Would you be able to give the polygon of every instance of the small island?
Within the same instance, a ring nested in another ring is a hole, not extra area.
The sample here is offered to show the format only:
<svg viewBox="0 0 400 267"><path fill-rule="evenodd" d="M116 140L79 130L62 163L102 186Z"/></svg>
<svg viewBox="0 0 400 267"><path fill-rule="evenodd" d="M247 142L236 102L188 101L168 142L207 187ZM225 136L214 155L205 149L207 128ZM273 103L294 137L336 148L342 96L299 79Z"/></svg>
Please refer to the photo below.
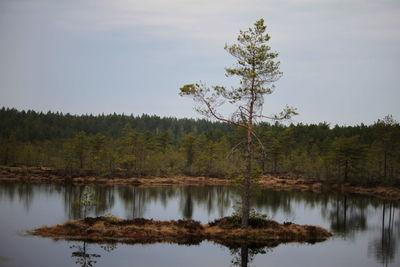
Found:
<svg viewBox="0 0 400 267"><path fill-rule="evenodd" d="M282 243L295 242L302 242L311 243L320 242L325 240L333 235L327 230L318 226L304 225L300 225L289 222L281 224L276 221L258 218L249 220L249 227L244 229L240 227L240 218L233 216L221 218L207 224L201 224L200 222L192 220L182 220L160 221L149 219L140 218L132 219L122 219L111 216L103 216L94 218L90 217L82 219L74 220L50 227L44 226L28 233L33 235L52 238L56 240L62 239L66 240L85 241L99 243L116 243L139 244L164 243L171 243L192 245L201 243L203 241L210 241L230 247L239 245L245 243L273 247Z"/></svg>

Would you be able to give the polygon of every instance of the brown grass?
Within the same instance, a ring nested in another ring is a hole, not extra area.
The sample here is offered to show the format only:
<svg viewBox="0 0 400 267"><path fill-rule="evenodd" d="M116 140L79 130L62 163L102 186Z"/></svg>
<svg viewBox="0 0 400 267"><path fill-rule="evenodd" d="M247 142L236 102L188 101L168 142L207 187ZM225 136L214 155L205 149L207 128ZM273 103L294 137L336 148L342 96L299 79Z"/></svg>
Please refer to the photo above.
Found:
<svg viewBox="0 0 400 267"><path fill-rule="evenodd" d="M341 192L364 195L367 195L383 199L396 200L400 200L400 188L385 186L368 187L351 185L347 183L343 184L329 184L318 181L311 180L300 178L277 177L270 175L266 175L260 180L260 185L267 189L289 191L293 190L314 192L316 193L337 191Z"/></svg>
<svg viewBox="0 0 400 267"><path fill-rule="evenodd" d="M164 242L182 244L198 244L205 240L211 241L228 246L234 246L244 243L252 243L267 246L278 245L279 243L294 242L306 242L311 243L323 241L333 235L328 231L318 226L300 225L288 223L282 224L272 221L266 221L266 226L261 228L251 228L245 229L237 228L225 228L221 225L209 224L202 224L196 221L190 220L166 221L158 221L140 218L129 220L124 220L113 217L98 217L69 221L63 224L50 227L46 226L31 231L30 234L45 237L49 237L54 239L79 240L84 240L94 242L115 242L130 243L134 244L138 243L142 244Z"/></svg>
<svg viewBox="0 0 400 267"><path fill-rule="evenodd" d="M80 176L74 177L69 177L51 168L37 167L14 167L0 166L0 181L20 181L35 184L46 184L44 183L61 184L90 185L94 184L111 186L116 185L150 186L169 185L227 185L231 184L231 180L222 178L200 177L177 176L171 177L150 177L146 178L140 177L116 178L110 177Z"/></svg>

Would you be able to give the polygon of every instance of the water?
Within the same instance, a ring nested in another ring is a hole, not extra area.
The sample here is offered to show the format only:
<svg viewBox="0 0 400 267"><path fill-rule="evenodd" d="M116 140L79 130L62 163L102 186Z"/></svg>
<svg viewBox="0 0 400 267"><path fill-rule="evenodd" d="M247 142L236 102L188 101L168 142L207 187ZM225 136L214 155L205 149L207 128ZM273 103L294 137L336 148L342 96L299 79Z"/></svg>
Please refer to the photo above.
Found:
<svg viewBox="0 0 400 267"><path fill-rule="evenodd" d="M104 245L81 242L54 241L50 239L26 235L26 231L45 225L52 225L83 216L83 209L76 205L83 191L83 187L51 185L32 185L16 183L0 183L0 266L167 266L300 266L400 266L400 253L398 245L400 237L400 217L399 208L396 203L368 197L338 194L319 194L295 192L277 192L266 190L256 192L252 204L257 210L280 222L291 221L302 224L320 225L334 232L334 237L327 241L313 245L296 243L282 244L273 248L257 248L246 246L235 248L229 248L209 242L204 242L197 246L187 246L171 244L136 245ZM203 187L186 187L182 186L141 188L133 187L112 187L96 186L94 190L98 205L89 211L90 217L110 214L124 218L144 217L158 219L193 219L205 222L233 213L232 207L240 197L234 188L213 186Z"/></svg>

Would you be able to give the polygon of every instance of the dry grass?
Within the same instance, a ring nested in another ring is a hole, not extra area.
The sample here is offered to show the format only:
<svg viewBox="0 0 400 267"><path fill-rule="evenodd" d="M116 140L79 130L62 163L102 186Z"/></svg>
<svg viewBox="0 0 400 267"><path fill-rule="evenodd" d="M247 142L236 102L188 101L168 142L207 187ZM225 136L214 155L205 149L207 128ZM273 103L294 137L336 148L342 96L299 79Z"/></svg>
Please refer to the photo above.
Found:
<svg viewBox="0 0 400 267"><path fill-rule="evenodd" d="M36 167L14 167L0 166L0 180L5 181L20 181L35 184L51 183L56 184L64 184L89 185L94 184L111 186L116 185L150 186L169 185L227 185L231 184L231 180L229 179L205 177L189 177L185 176L163 177L152 177L146 178L132 177L124 178L102 177L89 176L77 177L69 177L59 173L55 170L50 168Z"/></svg>
<svg viewBox="0 0 400 267"><path fill-rule="evenodd" d="M382 186L372 187L356 186L348 184L332 184L326 185L319 181L315 181L299 178L275 177L276 176L267 175L260 181L260 185L266 188L274 190L280 190L289 191L293 190L306 191L318 193L325 191L336 191L363 195L367 195L383 199L396 200L400 200L400 189L395 187L388 187Z"/></svg>
<svg viewBox="0 0 400 267"><path fill-rule="evenodd" d="M267 175L262 178L259 184L266 188L277 190L295 190L304 191L321 192L322 188L322 184L321 182L311 181L304 179L293 179L285 177L280 177L269 175Z"/></svg>
<svg viewBox="0 0 400 267"><path fill-rule="evenodd" d="M138 243L142 244L162 242L182 244L198 244L205 240L211 241L228 246L234 246L244 242L249 243L254 243L267 246L276 245L283 242L307 242L311 243L318 242L325 240L332 235L329 231L317 226L290 224L282 224L272 221L266 221L266 227L260 228L250 228L246 229L236 228L226 228L211 223L205 225L193 220L163 221L157 221L140 218L132 220L124 220L113 217L98 217L69 221L63 224L50 227L45 226L31 231L30 234L45 237L49 237L55 239L80 240L85 240L95 242L109 242Z"/></svg>
<svg viewBox="0 0 400 267"><path fill-rule="evenodd" d="M359 194L368 195L384 199L399 200L400 198L400 189L391 187L381 187L383 186L375 187L370 187L372 188L357 186L348 185L344 184L346 185L341 186L341 190L348 193L355 193Z"/></svg>

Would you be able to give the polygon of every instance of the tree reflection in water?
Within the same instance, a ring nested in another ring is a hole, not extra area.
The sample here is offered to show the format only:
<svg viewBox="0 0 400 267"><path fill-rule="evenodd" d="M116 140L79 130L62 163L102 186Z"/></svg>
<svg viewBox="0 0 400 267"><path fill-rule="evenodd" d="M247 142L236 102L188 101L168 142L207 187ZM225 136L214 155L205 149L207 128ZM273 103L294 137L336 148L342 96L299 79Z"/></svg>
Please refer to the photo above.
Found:
<svg viewBox="0 0 400 267"><path fill-rule="evenodd" d="M312 223L325 225L333 231L336 237L358 240L360 233L364 232L371 239L368 243L368 255L384 266L389 265L399 257L398 248L398 243L400 239L400 218L398 202L392 202L366 196L349 195L337 193L329 193L319 194L303 192L289 191L285 192L262 189L252 200L253 207L260 211L265 212L272 217L282 216L282 218L289 217L303 216L297 206L303 207L306 213L310 212L316 218L307 218ZM221 217L229 215L232 205L240 197L234 188L225 186L179 186L157 187L134 187L124 186L118 187L94 186L96 202L102 204L96 206L89 216L102 216L116 208L124 210L127 218L134 218L148 216L157 216L151 209L151 205L155 204L171 211L175 218L199 219L197 211L203 211L211 217ZM61 197L65 210L65 214L68 219L74 219L83 217L83 211L72 204L81 198L84 187L68 185L37 185L22 183L12 183L0 182L0 200L19 203L29 212L37 197L45 196L56 204ZM241 248L236 250L241 256L246 263L246 255ZM208 218L200 214L202 222ZM86 254L74 253L76 257ZM251 253L249 248L248 259L251 259ZM90 266L87 260L85 266ZM81 249L85 250L85 244Z"/></svg>
<svg viewBox="0 0 400 267"><path fill-rule="evenodd" d="M97 259L98 259L102 256L99 254L93 253L89 253L91 245L86 241L82 241L80 245L74 245L70 246L70 248L76 250L72 252L71 257L76 258L75 262L76 264L81 266L82 267L92 267L97 263ZM116 244L102 244L104 245L100 245L100 248L107 252L111 252L117 248Z"/></svg>
<svg viewBox="0 0 400 267"><path fill-rule="evenodd" d="M350 198L346 195L338 194L335 200L333 200L330 209L328 209L327 216L330 222L330 228L334 231L335 235L339 235L346 239L347 238L354 239L354 235L358 232L367 230L367 220L366 211L368 204L361 198Z"/></svg>
<svg viewBox="0 0 400 267"><path fill-rule="evenodd" d="M194 187L190 186L188 187L178 187L176 192L179 198L179 202L181 214L181 218L186 219L192 219L195 208L195 206L201 207L201 209L206 209L208 216L215 211L217 211L220 217L225 216L227 211L231 206L232 202L231 199L237 195L231 193L234 189L229 187L207 186L200 186Z"/></svg>
<svg viewBox="0 0 400 267"><path fill-rule="evenodd" d="M382 264L382 266L387 266L394 261L396 253L397 247L397 242L400 236L400 227L399 216L397 216L397 220L395 220L396 215L394 207L392 202L387 203L383 203L382 208L382 216L380 236L378 236L369 242L368 254L371 255L372 254L376 259L376 260Z"/></svg>
<svg viewBox="0 0 400 267"><path fill-rule="evenodd" d="M187 219L192 219L196 207L207 211L208 215L217 210L220 217L224 217L231 206L232 200L237 195L231 194L232 188L227 187L187 186L172 186L170 187L119 187L115 190L124 205L127 214L126 218L136 218L145 216L149 205L153 202L157 202L165 208L168 206L168 202L177 199L178 201L178 207L182 218Z"/></svg>
<svg viewBox="0 0 400 267"><path fill-rule="evenodd" d="M265 246L260 246L252 244L248 244L244 243L239 247L235 247L229 248L230 252L233 257L231 261L231 266L235 266L246 267L252 262L257 254L265 254L273 249Z"/></svg>
<svg viewBox="0 0 400 267"><path fill-rule="evenodd" d="M149 199L148 195L149 195L148 191L142 188L134 187L118 187L117 191L120 197L124 204L127 215L126 214L127 218L132 218L132 219L136 218L143 217L146 210L146 206L148 205Z"/></svg>
<svg viewBox="0 0 400 267"><path fill-rule="evenodd" d="M72 219L76 219L86 217L83 209L75 204L80 201L84 192L85 186L64 186L64 206L69 218ZM93 215L97 216L105 214L109 210L114 206L115 200L114 193L114 189L110 187L94 186L94 201L96 204L91 210L88 215Z"/></svg>
<svg viewBox="0 0 400 267"><path fill-rule="evenodd" d="M194 210L193 203L192 194L189 190L181 200L180 203L182 215L183 219L192 219L193 213L193 208Z"/></svg>
<svg viewBox="0 0 400 267"><path fill-rule="evenodd" d="M71 257L76 258L76 259L75 263L83 267L92 267L97 261L93 259L99 258L102 257L98 254L93 253L89 253L90 248L88 242L84 241L83 240L82 245L74 245L69 248L73 249L77 251L72 252L72 253Z"/></svg>

